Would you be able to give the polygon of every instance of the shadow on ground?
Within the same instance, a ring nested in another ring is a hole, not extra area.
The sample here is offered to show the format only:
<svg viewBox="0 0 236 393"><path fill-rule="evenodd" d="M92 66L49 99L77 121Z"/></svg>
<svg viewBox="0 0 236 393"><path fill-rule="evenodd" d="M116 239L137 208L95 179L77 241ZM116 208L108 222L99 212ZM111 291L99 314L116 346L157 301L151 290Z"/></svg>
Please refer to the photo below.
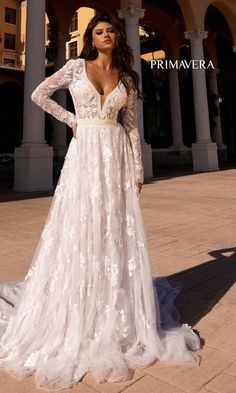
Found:
<svg viewBox="0 0 236 393"><path fill-rule="evenodd" d="M13 187L12 183L0 181L0 203L7 202L37 198L52 196L53 196L54 192L54 188L50 190L36 191L29 192L27 191L13 191Z"/></svg>
<svg viewBox="0 0 236 393"><path fill-rule="evenodd" d="M0 178L0 203L5 202L21 200L53 196L58 180L58 176L53 179L53 190L37 191L30 192L26 191L19 192L17 191L13 191L13 179L9 180ZM153 174L154 176L150 179L145 179L145 184L152 184L153 182L167 180L178 177L198 175L200 172L193 172L191 165L180 165L178 166L173 166L161 167L154 169ZM235 169L235 163L221 163L220 171L221 170Z"/></svg>
<svg viewBox="0 0 236 393"><path fill-rule="evenodd" d="M213 256L216 259L167 277L169 279L182 284L182 290L175 302L177 308L181 315L181 321L187 323L192 326L196 325L198 321L211 311L211 310L221 299L236 281L236 248L227 248L210 252L209 255Z"/></svg>
<svg viewBox="0 0 236 393"><path fill-rule="evenodd" d="M173 166L169 166L154 168L153 173L154 177L145 181L145 184L150 184L153 182L161 180L167 180L178 177L197 175L203 172L193 172L193 170L192 165L187 164L183 164L181 165ZM218 164L220 165L220 171L230 170L236 168L236 163L226 162Z"/></svg>

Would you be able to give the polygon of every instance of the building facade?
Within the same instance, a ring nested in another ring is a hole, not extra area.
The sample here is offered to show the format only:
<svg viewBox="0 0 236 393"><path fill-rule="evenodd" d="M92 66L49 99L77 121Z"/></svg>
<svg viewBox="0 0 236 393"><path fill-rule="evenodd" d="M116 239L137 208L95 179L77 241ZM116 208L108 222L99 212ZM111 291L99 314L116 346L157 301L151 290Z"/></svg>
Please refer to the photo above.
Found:
<svg viewBox="0 0 236 393"><path fill-rule="evenodd" d="M21 42L20 38L21 14L21 7L19 2L15 0L2 0L0 3L0 59L1 65L11 67L15 67L20 64Z"/></svg>
<svg viewBox="0 0 236 393"><path fill-rule="evenodd" d="M2 0L0 3L0 66L8 68L24 69L25 65L26 31L27 5L27 1L11 0ZM72 17L69 28L68 40L66 43L66 59L76 57L80 53L83 43L83 34L88 22L95 13L94 9L86 7L82 7L75 11ZM51 36L51 32L50 23L46 13L45 15L45 44L46 48L50 44ZM51 63L50 61L46 61L46 65Z"/></svg>

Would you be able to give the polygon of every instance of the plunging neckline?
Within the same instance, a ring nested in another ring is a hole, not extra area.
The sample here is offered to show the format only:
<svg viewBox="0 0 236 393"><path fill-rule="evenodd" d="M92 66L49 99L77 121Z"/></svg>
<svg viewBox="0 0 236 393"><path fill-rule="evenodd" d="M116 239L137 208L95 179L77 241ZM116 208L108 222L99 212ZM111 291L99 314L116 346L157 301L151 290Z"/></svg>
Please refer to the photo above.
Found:
<svg viewBox="0 0 236 393"><path fill-rule="evenodd" d="M103 110L107 101L108 97L110 97L118 88L121 82L122 81L119 81L115 88L108 94L106 95L101 95L98 91L96 87L94 85L90 80L88 77L87 71L86 68L86 60L84 59L83 58L84 62L84 72L86 79L97 95L98 99L98 108L100 113L102 113ZM104 97L103 106L101 103L101 97Z"/></svg>

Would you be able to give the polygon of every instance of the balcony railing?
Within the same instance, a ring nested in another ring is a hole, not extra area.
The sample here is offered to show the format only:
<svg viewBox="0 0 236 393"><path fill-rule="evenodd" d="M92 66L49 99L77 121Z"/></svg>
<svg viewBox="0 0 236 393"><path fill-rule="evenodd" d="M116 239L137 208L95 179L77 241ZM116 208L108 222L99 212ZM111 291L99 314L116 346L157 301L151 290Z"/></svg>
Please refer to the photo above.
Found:
<svg viewBox="0 0 236 393"><path fill-rule="evenodd" d="M20 65L16 63L15 64L8 62L10 63L5 63L1 61L0 62L0 68L15 70L21 71L25 69L25 66L24 65Z"/></svg>

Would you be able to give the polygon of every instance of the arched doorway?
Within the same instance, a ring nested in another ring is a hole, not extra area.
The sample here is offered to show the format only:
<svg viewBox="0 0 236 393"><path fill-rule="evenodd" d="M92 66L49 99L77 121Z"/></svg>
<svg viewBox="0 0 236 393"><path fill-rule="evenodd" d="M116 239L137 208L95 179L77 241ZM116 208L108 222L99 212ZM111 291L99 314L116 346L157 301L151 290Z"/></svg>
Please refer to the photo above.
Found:
<svg viewBox="0 0 236 393"><path fill-rule="evenodd" d="M236 77L235 73L236 65L236 56L232 50L233 41L231 31L227 21L221 11L213 5L208 6L205 16L205 28L208 32L208 36L214 39L217 62L217 66L219 70L218 79L218 98L220 111L219 112L221 118L222 136L223 141L227 148L227 158L229 162L236 162L236 115L235 117L236 109Z"/></svg>
<svg viewBox="0 0 236 393"><path fill-rule="evenodd" d="M23 89L17 84L13 82L7 82L0 85L0 112L1 122L0 145L0 153L2 154L13 153L15 147L20 145L22 138L23 111Z"/></svg>

